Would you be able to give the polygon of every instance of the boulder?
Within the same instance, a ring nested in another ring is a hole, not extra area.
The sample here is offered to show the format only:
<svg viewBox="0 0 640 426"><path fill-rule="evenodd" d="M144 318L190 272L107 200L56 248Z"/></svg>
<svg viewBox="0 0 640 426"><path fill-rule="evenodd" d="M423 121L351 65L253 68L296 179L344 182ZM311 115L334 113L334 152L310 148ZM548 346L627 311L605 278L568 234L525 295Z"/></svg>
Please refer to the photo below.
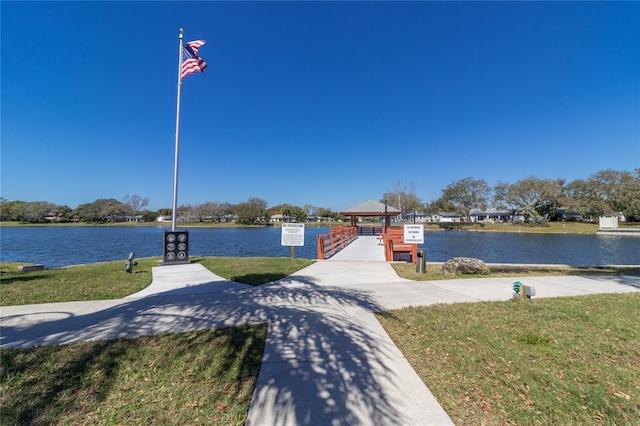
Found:
<svg viewBox="0 0 640 426"><path fill-rule="evenodd" d="M482 260L473 258L457 257L447 261L443 265L442 270L444 274L451 274L453 273L457 275L462 274L479 274L486 275L490 273L490 270Z"/></svg>

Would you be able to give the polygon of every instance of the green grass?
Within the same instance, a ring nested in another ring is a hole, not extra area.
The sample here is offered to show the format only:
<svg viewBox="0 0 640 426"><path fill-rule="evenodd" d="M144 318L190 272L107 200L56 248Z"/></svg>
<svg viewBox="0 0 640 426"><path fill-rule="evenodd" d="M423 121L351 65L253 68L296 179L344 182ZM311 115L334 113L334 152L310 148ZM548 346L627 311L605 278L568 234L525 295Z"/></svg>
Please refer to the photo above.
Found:
<svg viewBox="0 0 640 426"><path fill-rule="evenodd" d="M0 351L0 417L3 425L44 425L57 424L80 425L106 424L119 425L193 425L197 424L244 425L259 369L266 336L266 325L258 325L107 341L82 343L70 345L37 347L26 349L5 349Z"/></svg>
<svg viewBox="0 0 640 426"><path fill-rule="evenodd" d="M255 286L278 280L289 275L314 263L313 260L300 258L280 257L206 257L193 260L198 262L216 274L230 280Z"/></svg>
<svg viewBox="0 0 640 426"><path fill-rule="evenodd" d="M379 314L377 318L457 425L623 425L640 424L640 293L598 295L568 298L538 299L531 303L518 301L444 305L410 308Z"/></svg>
<svg viewBox="0 0 640 426"><path fill-rule="evenodd" d="M559 233L582 234L594 235L599 226L596 224L572 222L549 222L543 225L530 225L515 223L484 223L482 227L478 228L471 228L479 231L490 232L511 232L534 233Z"/></svg>
<svg viewBox="0 0 640 426"><path fill-rule="evenodd" d="M27 273L19 272L17 268L18 264L8 263L0 263L0 306L76 301L99 300L121 298L147 287L152 282L152 267L159 265L158 258L137 259L138 265L134 267L134 273L128 274L124 272L124 261L105 262L64 268L47 269Z"/></svg>
<svg viewBox="0 0 640 426"><path fill-rule="evenodd" d="M124 261L107 262L23 273L18 271L19 264L2 262L0 266L0 305L4 306L75 301L100 300L121 298L134 293L148 286L152 280L152 267L160 265L160 257L137 259L138 265L134 267L134 273L129 274L124 272ZM257 285L276 280L286 276L313 263L307 259L272 258L202 257L193 259L223 278L252 285Z"/></svg>
<svg viewBox="0 0 640 426"><path fill-rule="evenodd" d="M0 262L0 306L76 301L99 300L121 298L134 293L148 286L152 279L152 267L160 265L160 257L139 259L133 274L125 274L124 269L124 261L107 262L23 273L18 271L19 264L15 263ZM283 278L313 263L312 260L286 257L274 258L257 257L249 258L225 257L193 257L192 261L197 262L221 277L250 285L259 285ZM640 267L575 267L491 265L491 274L482 277L506 277L556 275L640 275ZM458 278L476 278L478 275L443 275L439 264L427 264L427 272L423 274L415 273L415 266L405 263L392 263L393 267L400 277L419 281Z"/></svg>
<svg viewBox="0 0 640 426"><path fill-rule="evenodd" d="M538 276L597 275L640 275L640 266L590 266L536 265L487 265L491 271L489 275L467 274L458 275L452 274L442 274L442 264L432 263L427 263L425 273L417 273L415 265L408 263L392 263L392 267L400 277L417 281L443 280L465 278L488 278Z"/></svg>
<svg viewBox="0 0 640 426"><path fill-rule="evenodd" d="M378 315L382 324L457 424L518 425L553 424L573 425L592 424L639 424L640 416L640 293L625 295L603 295L568 298L448 305L405 309ZM0 405L2 424L243 424L259 365L266 328L243 327L103 342L25 349L0 350ZM17 272L17 264L0 263L2 305L114 298L130 294L146 286L151 281L151 269L160 258L140 259L134 274L125 274L122 261L24 273ZM286 276L314 261L285 258L204 258L192 258L222 277L255 285ZM546 275L640 273L637 268L551 268L513 267L507 266L495 268L491 276L531 276L534 272ZM414 265L393 264L395 269L415 274ZM438 276L439 265L428 265L433 275ZM421 279L430 279L427 274L416 274Z"/></svg>

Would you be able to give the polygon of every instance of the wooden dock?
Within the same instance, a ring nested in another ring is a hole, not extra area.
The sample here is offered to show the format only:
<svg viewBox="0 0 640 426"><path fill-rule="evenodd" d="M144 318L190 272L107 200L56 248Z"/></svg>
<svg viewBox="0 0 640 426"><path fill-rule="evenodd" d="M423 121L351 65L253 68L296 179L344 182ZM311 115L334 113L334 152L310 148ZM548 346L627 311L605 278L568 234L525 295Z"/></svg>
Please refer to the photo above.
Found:
<svg viewBox="0 0 640 426"><path fill-rule="evenodd" d="M376 261L385 262L385 258L384 245L380 244L379 239L375 236L364 236L360 235L351 243L326 260L329 261Z"/></svg>

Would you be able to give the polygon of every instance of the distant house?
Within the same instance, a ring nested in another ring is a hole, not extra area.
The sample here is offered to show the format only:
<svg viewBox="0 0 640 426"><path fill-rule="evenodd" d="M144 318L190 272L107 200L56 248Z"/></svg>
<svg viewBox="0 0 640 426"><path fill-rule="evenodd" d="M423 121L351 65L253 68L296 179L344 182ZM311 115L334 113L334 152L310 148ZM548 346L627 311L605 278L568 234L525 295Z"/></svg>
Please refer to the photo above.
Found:
<svg viewBox="0 0 640 426"><path fill-rule="evenodd" d="M287 216L282 214L275 214L270 217L270 222L275 223L283 223L294 222L295 218L291 216Z"/></svg>
<svg viewBox="0 0 640 426"><path fill-rule="evenodd" d="M471 222L484 223L492 223L513 222L513 215L512 211L508 210L503 210L489 209L485 210L475 209L470 210L470 218Z"/></svg>
<svg viewBox="0 0 640 426"><path fill-rule="evenodd" d="M307 216L304 221L307 222L334 222L335 220L334 218L330 217L311 216Z"/></svg>
<svg viewBox="0 0 640 426"><path fill-rule="evenodd" d="M419 212L415 211L417 212L403 213L401 216L401 220L404 222L413 222L413 221L422 223L427 222L429 217L426 213L422 212Z"/></svg>
<svg viewBox="0 0 640 426"><path fill-rule="evenodd" d="M437 213L432 215L432 218L434 222L462 222L462 218L458 213L450 212L439 212Z"/></svg>
<svg viewBox="0 0 640 426"><path fill-rule="evenodd" d="M556 215L563 221L572 221L579 222L584 221L584 220L581 214L577 212L573 211L568 208L561 207L556 210Z"/></svg>

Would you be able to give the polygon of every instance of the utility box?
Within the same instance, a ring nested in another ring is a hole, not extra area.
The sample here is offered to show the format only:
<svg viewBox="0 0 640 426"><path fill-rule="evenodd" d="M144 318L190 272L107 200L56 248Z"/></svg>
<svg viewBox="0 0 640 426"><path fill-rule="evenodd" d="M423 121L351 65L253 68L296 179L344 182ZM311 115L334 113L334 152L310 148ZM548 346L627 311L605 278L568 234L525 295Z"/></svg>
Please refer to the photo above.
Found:
<svg viewBox="0 0 640 426"><path fill-rule="evenodd" d="M618 217L612 216L614 217L606 217L600 216L599 219L599 229L618 229Z"/></svg>
<svg viewBox="0 0 640 426"><path fill-rule="evenodd" d="M417 251L416 268L416 272L419 273L425 273L426 271L426 250L422 249Z"/></svg>

